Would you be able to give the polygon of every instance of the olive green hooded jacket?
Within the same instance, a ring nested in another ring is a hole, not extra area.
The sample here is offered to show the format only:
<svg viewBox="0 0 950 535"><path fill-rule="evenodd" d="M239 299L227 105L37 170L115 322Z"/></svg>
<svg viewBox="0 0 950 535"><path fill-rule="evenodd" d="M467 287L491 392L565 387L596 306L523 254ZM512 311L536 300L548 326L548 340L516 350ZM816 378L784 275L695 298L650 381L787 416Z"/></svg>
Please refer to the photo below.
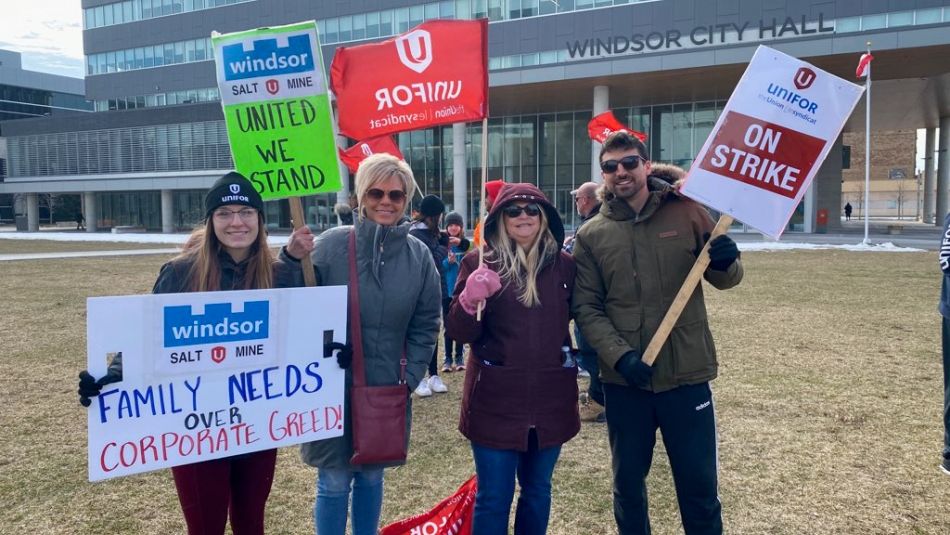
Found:
<svg viewBox="0 0 950 535"><path fill-rule="evenodd" d="M584 337L599 355L601 378L606 383L627 384L614 368L619 359L630 350L644 351L684 281L704 243L704 234L712 231L714 222L703 206L674 192L670 185L651 176L647 183L651 194L639 215L624 201L607 193L599 213L578 230L573 252L577 268L572 304L575 319ZM655 362L650 391L661 392L683 385L703 383L716 377L718 364L700 283L695 290ZM717 289L731 288L741 281L743 274L742 264L738 260L724 272L707 269L703 277Z"/></svg>

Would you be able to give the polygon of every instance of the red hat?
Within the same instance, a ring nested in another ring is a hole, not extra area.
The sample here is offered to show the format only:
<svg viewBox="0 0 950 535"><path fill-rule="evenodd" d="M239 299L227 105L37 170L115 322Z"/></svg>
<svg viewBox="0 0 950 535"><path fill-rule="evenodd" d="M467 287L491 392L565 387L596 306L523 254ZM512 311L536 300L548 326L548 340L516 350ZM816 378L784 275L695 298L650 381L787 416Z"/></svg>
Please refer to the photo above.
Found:
<svg viewBox="0 0 950 535"><path fill-rule="evenodd" d="M485 184L485 189L487 200L489 204L494 204L495 201L502 187L505 183L503 179L488 181Z"/></svg>

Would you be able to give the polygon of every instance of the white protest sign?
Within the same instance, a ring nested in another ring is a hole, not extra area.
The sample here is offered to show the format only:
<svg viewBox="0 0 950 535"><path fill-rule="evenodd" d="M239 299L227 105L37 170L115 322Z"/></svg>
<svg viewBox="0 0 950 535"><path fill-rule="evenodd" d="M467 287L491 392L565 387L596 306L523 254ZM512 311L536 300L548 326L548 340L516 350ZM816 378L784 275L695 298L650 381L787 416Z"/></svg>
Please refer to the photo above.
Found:
<svg viewBox="0 0 950 535"><path fill-rule="evenodd" d="M862 94L863 88L828 73L809 64L765 46L759 46L693 165L681 190L683 194L743 222L776 239L780 236Z"/></svg>
<svg viewBox="0 0 950 535"><path fill-rule="evenodd" d="M88 470L92 481L340 436L343 432L344 373L333 358L323 358L324 340L346 341L346 286L90 298L87 303L88 368L95 378L106 374L106 356L122 353L122 382L105 385L99 396L94 397L88 413Z"/></svg>

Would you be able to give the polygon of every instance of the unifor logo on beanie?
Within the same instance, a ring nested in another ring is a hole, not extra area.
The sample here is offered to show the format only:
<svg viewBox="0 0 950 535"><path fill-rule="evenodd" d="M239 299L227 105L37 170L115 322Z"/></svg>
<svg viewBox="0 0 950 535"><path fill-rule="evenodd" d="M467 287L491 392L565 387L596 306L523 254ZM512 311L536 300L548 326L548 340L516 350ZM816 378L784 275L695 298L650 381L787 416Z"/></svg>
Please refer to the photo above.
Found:
<svg viewBox="0 0 950 535"><path fill-rule="evenodd" d="M231 184L229 187L230 191L233 194L239 194L241 189L239 184Z"/></svg>

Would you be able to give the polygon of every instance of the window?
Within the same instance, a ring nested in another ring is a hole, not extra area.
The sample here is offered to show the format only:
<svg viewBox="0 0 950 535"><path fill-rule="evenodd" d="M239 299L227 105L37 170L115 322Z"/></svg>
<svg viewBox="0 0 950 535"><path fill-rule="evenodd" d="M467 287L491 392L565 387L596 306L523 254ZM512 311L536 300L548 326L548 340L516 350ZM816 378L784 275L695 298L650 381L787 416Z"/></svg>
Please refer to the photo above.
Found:
<svg viewBox="0 0 950 535"><path fill-rule="evenodd" d="M411 28L416 26L424 22L425 18L425 6L417 5L409 8L410 12L409 21L409 27Z"/></svg>
<svg viewBox="0 0 950 535"><path fill-rule="evenodd" d="M395 11L395 15L396 31L393 33L403 33L408 31L410 18L409 13L409 8L397 8Z"/></svg>
<svg viewBox="0 0 950 535"><path fill-rule="evenodd" d="M108 6L103 6L104 14L103 25L108 26L113 24L113 11L111 5L106 5Z"/></svg>
<svg viewBox="0 0 950 535"><path fill-rule="evenodd" d="M522 17L528 17L537 16L539 13L539 0L522 0ZM548 4L551 3L547 0L542 3Z"/></svg>
<svg viewBox="0 0 950 535"><path fill-rule="evenodd" d="M164 65L169 65L174 63L174 43L163 44L163 49Z"/></svg>
<svg viewBox="0 0 950 535"><path fill-rule="evenodd" d="M195 41L195 55L196 61L202 61L208 58L206 47L206 41L203 39L199 39Z"/></svg>
<svg viewBox="0 0 950 535"><path fill-rule="evenodd" d="M153 47L149 46L143 48L143 68L149 68L155 66L155 60L153 51Z"/></svg>
<svg viewBox="0 0 950 535"><path fill-rule="evenodd" d="M387 10L380 13L380 17L379 36L386 36L394 34L393 27L393 13L391 10Z"/></svg>
<svg viewBox="0 0 950 535"><path fill-rule="evenodd" d="M939 23L941 20L940 8L932 8L930 9L921 9L916 11L915 16L915 23L919 25L922 24L928 24Z"/></svg>
<svg viewBox="0 0 950 535"><path fill-rule="evenodd" d="M339 20L335 18L326 20L326 37L324 43L335 43L339 41L338 33L339 29Z"/></svg>
<svg viewBox="0 0 950 535"><path fill-rule="evenodd" d="M888 14L887 21L887 26L889 27L913 25L914 21L914 11L904 11L906 12L892 13Z"/></svg>
<svg viewBox="0 0 950 535"><path fill-rule="evenodd" d="M366 19L366 38L372 38L380 36L380 14L381 13L377 12L367 14Z"/></svg>
<svg viewBox="0 0 950 535"><path fill-rule="evenodd" d="M127 1L122 3L123 19L124 22L130 22L134 20L133 15L133 6L131 1Z"/></svg>
<svg viewBox="0 0 950 535"><path fill-rule="evenodd" d="M436 2L425 4L424 9L424 16L425 20L431 20L439 18L439 4Z"/></svg>
<svg viewBox="0 0 950 535"><path fill-rule="evenodd" d="M194 39L189 41L185 42L185 61L192 62L196 61L195 50L195 43Z"/></svg>
<svg viewBox="0 0 950 535"><path fill-rule="evenodd" d="M339 36L339 41L344 42L352 40L352 20L350 16L340 17Z"/></svg>
<svg viewBox="0 0 950 535"><path fill-rule="evenodd" d="M142 17L146 19L153 17L152 0L139 0L142 5Z"/></svg>
<svg viewBox="0 0 950 535"><path fill-rule="evenodd" d="M447 19L451 19L455 18L455 3L451 0L447 0L439 3L440 18Z"/></svg>
<svg viewBox="0 0 950 535"><path fill-rule="evenodd" d="M174 53L175 63L182 63L185 61L184 56L184 42L178 42L174 44Z"/></svg>
<svg viewBox="0 0 950 535"><path fill-rule="evenodd" d="M357 15L353 15L352 20L353 18L352 39L355 40L359 40L367 38L366 31L366 16L363 14L359 14Z"/></svg>
<svg viewBox="0 0 950 535"><path fill-rule="evenodd" d="M504 15L502 9L502 0L488 0L488 14L489 20L495 21L504 19Z"/></svg>
<svg viewBox="0 0 950 535"><path fill-rule="evenodd" d="M886 14L879 14L877 15L867 15L862 17L862 30L867 30L878 29L886 27Z"/></svg>
<svg viewBox="0 0 950 535"><path fill-rule="evenodd" d="M835 20L835 32L838 33L853 32L860 31L860 17L848 17Z"/></svg>
<svg viewBox="0 0 950 535"><path fill-rule="evenodd" d="M467 19L471 18L471 11L470 0L456 0L455 5L455 9L456 17L460 19Z"/></svg>

